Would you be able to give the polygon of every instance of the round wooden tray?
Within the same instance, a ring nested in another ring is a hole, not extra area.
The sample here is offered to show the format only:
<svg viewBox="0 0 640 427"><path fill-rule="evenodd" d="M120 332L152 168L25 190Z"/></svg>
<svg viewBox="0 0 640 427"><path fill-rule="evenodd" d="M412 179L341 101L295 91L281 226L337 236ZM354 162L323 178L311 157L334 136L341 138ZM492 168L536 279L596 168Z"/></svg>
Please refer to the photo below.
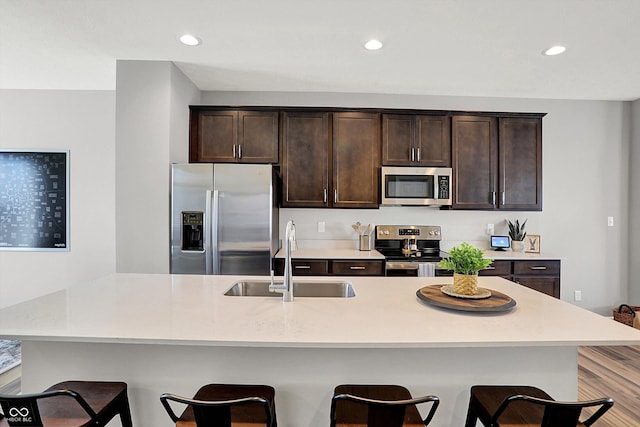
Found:
<svg viewBox="0 0 640 427"><path fill-rule="evenodd" d="M502 293L492 290L490 298L480 299L466 299L449 296L443 293L440 288L445 285L439 284L426 286L418 290L416 294L419 299L431 305L449 309L473 312L497 312L510 310L516 305L516 301L510 297Z"/></svg>

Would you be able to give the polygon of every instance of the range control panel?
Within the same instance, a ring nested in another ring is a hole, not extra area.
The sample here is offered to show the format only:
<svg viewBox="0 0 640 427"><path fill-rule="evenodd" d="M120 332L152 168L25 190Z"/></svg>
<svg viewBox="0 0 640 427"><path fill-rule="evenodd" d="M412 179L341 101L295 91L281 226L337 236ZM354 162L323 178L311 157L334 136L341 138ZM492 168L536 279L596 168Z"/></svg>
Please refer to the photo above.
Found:
<svg viewBox="0 0 640 427"><path fill-rule="evenodd" d="M399 239L414 238L420 240L441 240L441 226L423 226L401 225L378 225L376 228L376 239L381 240L388 240Z"/></svg>

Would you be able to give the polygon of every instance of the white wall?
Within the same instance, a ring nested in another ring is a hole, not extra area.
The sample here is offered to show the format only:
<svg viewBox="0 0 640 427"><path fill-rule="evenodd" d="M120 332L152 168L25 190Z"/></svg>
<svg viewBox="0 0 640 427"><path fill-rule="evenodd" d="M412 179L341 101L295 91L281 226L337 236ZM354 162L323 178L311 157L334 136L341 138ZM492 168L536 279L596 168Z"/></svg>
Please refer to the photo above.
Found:
<svg viewBox="0 0 640 427"><path fill-rule="evenodd" d="M188 104L199 102L200 92L173 63L152 61L118 61L116 85L116 186L117 206L116 215L117 272L169 273L169 166L172 161L188 161Z"/></svg>
<svg viewBox="0 0 640 427"><path fill-rule="evenodd" d="M528 219L527 232L541 235L541 251L562 258L562 299L573 302L574 290L582 290L583 301L574 304L605 314L610 312L612 306L628 300L628 213L630 129L630 103L620 102L544 100L394 95L315 93L202 92L202 105L217 105L325 106L436 109L489 111L540 112L548 114L543 120L543 212L500 212L440 211L427 208L383 208L375 210L280 209L281 224L292 218L296 221L298 238L302 240L327 239L351 239L355 248L355 234L349 226L355 222L384 224L412 223L442 225L443 229L443 247L449 247L462 241L469 241L479 245L486 245L485 229L488 223L494 223L498 233L503 228L505 219ZM325 221L327 231L321 234L316 231L316 221ZM607 216L614 216L616 227L607 227Z"/></svg>
<svg viewBox="0 0 640 427"><path fill-rule="evenodd" d="M18 252L0 251L0 308L92 279L115 271L115 93L111 91L50 91L28 90L0 90L0 148L37 149L70 149L70 252Z"/></svg>
<svg viewBox="0 0 640 427"><path fill-rule="evenodd" d="M630 169L630 204L629 215L630 219L629 240L629 293L630 291L629 300L634 305L640 305L640 201L640 171L637 165L640 165L640 100L637 100L632 103L632 125L631 130L632 134L631 153L630 158L631 164L636 166Z"/></svg>

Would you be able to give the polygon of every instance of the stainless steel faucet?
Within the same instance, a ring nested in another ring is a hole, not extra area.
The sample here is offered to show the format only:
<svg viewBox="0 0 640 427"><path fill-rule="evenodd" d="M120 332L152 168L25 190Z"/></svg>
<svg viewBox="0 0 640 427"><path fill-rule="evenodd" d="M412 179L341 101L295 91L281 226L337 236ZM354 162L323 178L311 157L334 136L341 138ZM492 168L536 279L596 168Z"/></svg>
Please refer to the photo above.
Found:
<svg viewBox="0 0 640 427"><path fill-rule="evenodd" d="M291 253L296 247L295 225L291 219L286 225L285 234L285 256L284 279L283 284L270 284L269 291L282 292L283 296L283 302L293 302L294 298L293 283L292 274Z"/></svg>

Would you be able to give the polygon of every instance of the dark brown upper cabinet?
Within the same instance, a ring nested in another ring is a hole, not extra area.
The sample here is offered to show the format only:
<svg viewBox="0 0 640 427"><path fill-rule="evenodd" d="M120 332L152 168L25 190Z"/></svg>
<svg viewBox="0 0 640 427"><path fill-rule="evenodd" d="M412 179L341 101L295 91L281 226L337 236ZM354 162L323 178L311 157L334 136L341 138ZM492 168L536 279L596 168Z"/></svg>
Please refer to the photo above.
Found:
<svg viewBox="0 0 640 427"><path fill-rule="evenodd" d="M452 120L452 143L454 180L453 209L464 209L491 210L497 209L512 210L542 210L541 190L542 176L541 117L496 117L474 116L454 116Z"/></svg>
<svg viewBox="0 0 640 427"><path fill-rule="evenodd" d="M281 116L281 170L283 186L282 199L282 207L329 207L330 175L330 150L329 127L329 113L317 112L283 112Z"/></svg>
<svg viewBox="0 0 640 427"><path fill-rule="evenodd" d="M451 167L451 120L450 116L411 114L382 114L382 164L393 166L420 166Z"/></svg>
<svg viewBox="0 0 640 427"><path fill-rule="evenodd" d="M542 120L538 118L499 118L499 151L500 165L499 182L500 196L499 205L502 209L515 210L542 210Z"/></svg>
<svg viewBox="0 0 640 427"><path fill-rule="evenodd" d="M190 145L190 162L232 162L255 163L278 163L278 111L256 111L192 109L191 114Z"/></svg>
<svg viewBox="0 0 640 427"><path fill-rule="evenodd" d="M379 208L380 193L380 115L375 113L345 112L333 114L332 141L333 185L333 207L358 208Z"/></svg>
<svg viewBox="0 0 640 427"><path fill-rule="evenodd" d="M345 112L283 112L281 123L282 146L281 155L281 165L283 184L282 207L379 208L380 115L375 113Z"/></svg>

